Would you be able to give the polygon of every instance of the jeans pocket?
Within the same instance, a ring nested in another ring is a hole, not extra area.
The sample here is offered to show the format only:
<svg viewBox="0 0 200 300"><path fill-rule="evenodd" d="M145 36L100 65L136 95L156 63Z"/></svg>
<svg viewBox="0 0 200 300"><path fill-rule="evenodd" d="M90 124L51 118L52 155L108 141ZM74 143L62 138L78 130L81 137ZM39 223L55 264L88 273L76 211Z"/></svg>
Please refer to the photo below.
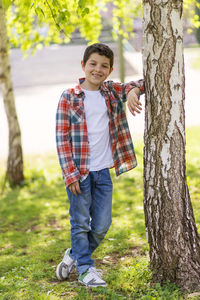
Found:
<svg viewBox="0 0 200 300"><path fill-rule="evenodd" d="M86 192L91 190L90 179L89 175L85 178L87 179L84 179L81 183L79 180L79 185L82 192Z"/></svg>
<svg viewBox="0 0 200 300"><path fill-rule="evenodd" d="M104 168L106 169L101 170L101 181L105 183L105 184L109 186L109 185L111 186L113 185L112 180L110 174L110 172L108 168Z"/></svg>

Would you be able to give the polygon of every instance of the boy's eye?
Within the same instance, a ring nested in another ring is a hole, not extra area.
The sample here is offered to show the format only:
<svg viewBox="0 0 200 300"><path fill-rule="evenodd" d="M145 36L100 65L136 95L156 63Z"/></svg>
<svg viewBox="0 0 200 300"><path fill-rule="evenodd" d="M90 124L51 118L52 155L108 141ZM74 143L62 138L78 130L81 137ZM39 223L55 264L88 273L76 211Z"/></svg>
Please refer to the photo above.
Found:
<svg viewBox="0 0 200 300"><path fill-rule="evenodd" d="M106 65L102 66L105 68L108 68L108 66Z"/></svg>

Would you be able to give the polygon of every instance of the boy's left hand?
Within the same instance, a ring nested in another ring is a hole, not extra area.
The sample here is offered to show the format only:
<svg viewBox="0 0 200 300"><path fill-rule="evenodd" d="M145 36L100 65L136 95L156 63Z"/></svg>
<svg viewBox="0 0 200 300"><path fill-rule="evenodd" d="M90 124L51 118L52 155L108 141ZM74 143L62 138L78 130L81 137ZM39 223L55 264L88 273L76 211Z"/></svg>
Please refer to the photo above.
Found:
<svg viewBox="0 0 200 300"><path fill-rule="evenodd" d="M139 100L135 90L134 88L128 93L127 100L127 104L129 109L133 116L136 116L136 112L139 113L141 112L142 108L141 109L142 104Z"/></svg>

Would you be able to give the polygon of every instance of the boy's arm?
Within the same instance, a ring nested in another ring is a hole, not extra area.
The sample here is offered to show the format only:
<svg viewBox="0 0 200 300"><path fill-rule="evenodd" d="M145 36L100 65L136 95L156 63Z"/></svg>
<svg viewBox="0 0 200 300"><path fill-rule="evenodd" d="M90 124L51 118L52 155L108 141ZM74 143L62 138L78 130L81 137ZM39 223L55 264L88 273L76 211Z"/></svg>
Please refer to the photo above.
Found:
<svg viewBox="0 0 200 300"><path fill-rule="evenodd" d="M137 81L132 81L128 83L123 84L123 94L124 92L123 98L127 98L128 95L133 88L134 90L137 95L139 99L140 95L144 94L145 90L145 84L144 79L141 79ZM127 100L129 99L125 99L125 101Z"/></svg>
<svg viewBox="0 0 200 300"><path fill-rule="evenodd" d="M143 79L136 81L132 81L128 83L122 84L123 83L108 82L108 86L111 83L112 90L113 88L115 92L123 102L128 101L128 106L131 113L135 116L135 112L140 113L141 109L142 111L141 105L142 105L140 101L139 102L140 95L144 94L145 90L145 84Z"/></svg>
<svg viewBox="0 0 200 300"><path fill-rule="evenodd" d="M73 183L79 180L80 178L80 174L73 160L71 148L71 144L70 123L70 107L69 102L67 99L67 95L63 93L58 104L58 106L56 116L56 141L57 151L61 168L62 169L62 173L66 186L68 186Z"/></svg>
<svg viewBox="0 0 200 300"><path fill-rule="evenodd" d="M140 113L142 109L142 104L139 99L140 99L140 94L141 96L140 89L136 87L129 91L131 92L128 93L127 100L127 105L129 109L133 116L137 115L135 114L137 113L135 112Z"/></svg>
<svg viewBox="0 0 200 300"><path fill-rule="evenodd" d="M127 101L127 97L130 91L134 88L137 94L138 92L139 96L143 94L144 94L145 90L145 86L144 81L143 79L136 81L131 81L127 83L117 83L112 81L108 81L107 84L108 84L108 88L114 89L114 90L122 101L125 102Z"/></svg>

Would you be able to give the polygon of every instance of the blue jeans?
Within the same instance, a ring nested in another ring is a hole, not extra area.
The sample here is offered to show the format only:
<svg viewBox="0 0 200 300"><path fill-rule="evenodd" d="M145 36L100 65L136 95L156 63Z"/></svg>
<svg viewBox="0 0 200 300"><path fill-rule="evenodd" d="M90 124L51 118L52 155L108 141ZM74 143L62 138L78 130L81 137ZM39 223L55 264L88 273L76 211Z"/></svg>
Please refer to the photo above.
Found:
<svg viewBox="0 0 200 300"><path fill-rule="evenodd" d="M77 260L77 272L81 274L87 271L88 268L94 265L94 261L91 257L91 255L103 239L111 224L112 218L112 183L109 171L107 168L99 171L91 171L87 177L83 182L80 182L80 188L82 193L76 196L67 189L70 205L69 214L70 212L71 234L71 247L70 258Z"/></svg>

